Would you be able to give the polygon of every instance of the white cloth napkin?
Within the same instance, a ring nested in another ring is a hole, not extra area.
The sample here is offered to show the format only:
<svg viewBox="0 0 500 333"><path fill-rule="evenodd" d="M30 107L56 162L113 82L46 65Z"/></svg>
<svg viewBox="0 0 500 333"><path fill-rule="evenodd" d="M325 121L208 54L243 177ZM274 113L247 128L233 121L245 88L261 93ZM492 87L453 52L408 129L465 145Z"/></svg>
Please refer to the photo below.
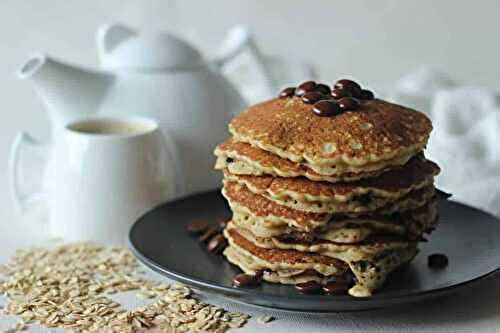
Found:
<svg viewBox="0 0 500 333"><path fill-rule="evenodd" d="M391 100L417 109L426 113L433 121L434 129L426 152L427 156L438 163L441 167L442 171L437 180L438 187L453 194L454 199L488 211L500 217L500 105L498 96L492 91L486 88L470 86L462 86L455 82L447 76L429 67L422 67L398 80L390 96Z"/></svg>

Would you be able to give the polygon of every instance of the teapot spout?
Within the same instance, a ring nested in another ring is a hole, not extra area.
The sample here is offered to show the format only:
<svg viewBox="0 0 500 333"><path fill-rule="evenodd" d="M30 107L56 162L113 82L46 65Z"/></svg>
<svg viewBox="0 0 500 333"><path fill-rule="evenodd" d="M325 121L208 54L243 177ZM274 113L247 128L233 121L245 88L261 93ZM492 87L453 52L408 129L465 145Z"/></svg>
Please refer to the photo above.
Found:
<svg viewBox="0 0 500 333"><path fill-rule="evenodd" d="M69 122L79 117L91 114L96 112L108 90L114 82L114 75L102 72L83 69L61 62L41 53L38 53L31 56L20 68L17 73L17 76L22 79L31 81L37 94L45 105L49 115L51 123L56 126L64 126Z"/></svg>

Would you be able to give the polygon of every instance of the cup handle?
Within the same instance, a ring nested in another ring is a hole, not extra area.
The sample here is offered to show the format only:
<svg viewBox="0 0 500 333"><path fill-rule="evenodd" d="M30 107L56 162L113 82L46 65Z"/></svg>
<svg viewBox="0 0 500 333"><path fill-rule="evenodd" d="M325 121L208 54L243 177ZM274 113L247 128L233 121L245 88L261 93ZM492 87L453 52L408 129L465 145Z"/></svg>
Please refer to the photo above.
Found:
<svg viewBox="0 0 500 333"><path fill-rule="evenodd" d="M41 143L26 132L19 132L16 136L11 147L9 159L10 188L12 197L19 212L25 212L28 206L43 199L43 196L41 192L29 193L24 193L21 189L20 164L20 152L24 146L38 147L42 145Z"/></svg>

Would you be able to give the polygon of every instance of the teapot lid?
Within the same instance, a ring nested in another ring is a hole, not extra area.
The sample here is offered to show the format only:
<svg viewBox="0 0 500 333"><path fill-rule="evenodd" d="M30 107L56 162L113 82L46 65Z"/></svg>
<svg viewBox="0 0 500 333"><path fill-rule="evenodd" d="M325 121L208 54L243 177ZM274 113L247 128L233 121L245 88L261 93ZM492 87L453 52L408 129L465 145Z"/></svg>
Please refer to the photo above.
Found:
<svg viewBox="0 0 500 333"><path fill-rule="evenodd" d="M185 41L165 32L138 32L120 24L107 24L100 27L97 34L97 41L100 61L103 68L112 69L158 70L161 69L187 69L197 67L205 63L203 58L197 49Z"/></svg>

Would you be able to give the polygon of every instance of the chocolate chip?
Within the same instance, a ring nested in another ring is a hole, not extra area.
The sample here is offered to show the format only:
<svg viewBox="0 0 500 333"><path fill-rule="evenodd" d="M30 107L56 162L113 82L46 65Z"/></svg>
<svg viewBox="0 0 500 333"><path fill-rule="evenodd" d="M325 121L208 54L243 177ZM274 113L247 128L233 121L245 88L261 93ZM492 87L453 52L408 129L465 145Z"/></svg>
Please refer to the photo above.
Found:
<svg viewBox="0 0 500 333"><path fill-rule="evenodd" d="M233 286L238 287L254 287L259 285L262 281L262 275L258 276L259 275L243 274L244 273L236 275L233 279Z"/></svg>
<svg viewBox="0 0 500 333"><path fill-rule="evenodd" d="M316 89L315 90L320 93L324 95L329 95L331 92L331 90L329 86L328 85L319 83L319 84L316 85Z"/></svg>
<svg viewBox="0 0 500 333"><path fill-rule="evenodd" d="M316 83L313 81L308 81L301 83L295 90L295 95L299 97L303 96L305 93L309 92L314 91L316 87Z"/></svg>
<svg viewBox="0 0 500 333"><path fill-rule="evenodd" d="M429 256L428 257L428 266L431 268L445 268L448 264L448 259L446 255L437 253L439 254L432 254Z"/></svg>
<svg viewBox="0 0 500 333"><path fill-rule="evenodd" d="M361 90L361 86L356 82L352 80L346 79L340 79L335 83L334 88L341 90L346 90L352 92L360 92Z"/></svg>
<svg viewBox="0 0 500 333"><path fill-rule="evenodd" d="M313 91L314 92L309 92L303 95L301 98L303 102L309 104L313 104L319 101L324 98L324 94L323 96L321 93Z"/></svg>
<svg viewBox="0 0 500 333"><path fill-rule="evenodd" d="M348 286L352 286L355 282L355 278L353 273L349 270L342 274L343 275L333 277L330 281L342 284L347 284Z"/></svg>
<svg viewBox="0 0 500 333"><path fill-rule="evenodd" d="M322 285L319 283L315 281L307 281L309 282L299 283L295 285L295 289L304 294L314 294L319 293L322 289Z"/></svg>
<svg viewBox="0 0 500 333"><path fill-rule="evenodd" d="M271 271L267 269L260 269L255 272L255 276L262 278L264 274L264 273L269 272Z"/></svg>
<svg viewBox="0 0 500 333"><path fill-rule="evenodd" d="M285 242L294 243L305 243L309 244L313 242L317 239L317 235L313 232L308 232L292 231L290 232L281 234L275 237L281 241L287 243Z"/></svg>
<svg viewBox="0 0 500 333"><path fill-rule="evenodd" d="M293 87L289 87L284 89L280 92L279 97L282 98L292 97L295 93L295 88Z"/></svg>
<svg viewBox="0 0 500 333"><path fill-rule="evenodd" d="M225 247L227 243L225 237L221 234L216 234L216 235L212 237L209 241L207 245L207 250L210 252L217 253L221 251Z"/></svg>
<svg viewBox="0 0 500 333"><path fill-rule="evenodd" d="M367 205L371 203L372 200L371 195L370 193L366 193L359 195L356 199L359 203L363 205Z"/></svg>
<svg viewBox="0 0 500 333"><path fill-rule="evenodd" d="M370 100L374 99L374 93L372 91L364 89L363 88L360 92L358 97L361 99L366 100Z"/></svg>
<svg viewBox="0 0 500 333"><path fill-rule="evenodd" d="M344 97L337 101L337 102L341 110L344 111L354 110L358 109L360 105L360 101L358 99L351 97Z"/></svg>
<svg viewBox="0 0 500 333"><path fill-rule="evenodd" d="M207 230L209 226L209 224L207 220L198 219L200 220L195 220L188 224L187 229L188 232L191 233L198 234L203 232Z"/></svg>
<svg viewBox="0 0 500 333"><path fill-rule="evenodd" d="M234 159L232 158L226 158L226 163L230 163L234 162Z"/></svg>
<svg viewBox="0 0 500 333"><path fill-rule="evenodd" d="M350 286L346 283L345 282L341 282L331 281L322 286L322 289L324 293L331 295L345 295Z"/></svg>
<svg viewBox="0 0 500 333"><path fill-rule="evenodd" d="M215 229L216 228L210 227L199 237L199 239L201 242L205 242L207 241L216 234L219 232Z"/></svg>
<svg viewBox="0 0 500 333"><path fill-rule="evenodd" d="M333 89L331 93L331 96L335 99L340 99L344 97L350 97L350 93L348 90L334 89Z"/></svg>
<svg viewBox="0 0 500 333"><path fill-rule="evenodd" d="M337 115L341 113L341 110L338 104L333 101L323 100L315 103L312 111L317 115L320 116L327 117Z"/></svg>
<svg viewBox="0 0 500 333"><path fill-rule="evenodd" d="M436 195L437 195L439 199L443 199L445 200L451 197L453 195L449 193L448 193L437 188L435 189Z"/></svg>

